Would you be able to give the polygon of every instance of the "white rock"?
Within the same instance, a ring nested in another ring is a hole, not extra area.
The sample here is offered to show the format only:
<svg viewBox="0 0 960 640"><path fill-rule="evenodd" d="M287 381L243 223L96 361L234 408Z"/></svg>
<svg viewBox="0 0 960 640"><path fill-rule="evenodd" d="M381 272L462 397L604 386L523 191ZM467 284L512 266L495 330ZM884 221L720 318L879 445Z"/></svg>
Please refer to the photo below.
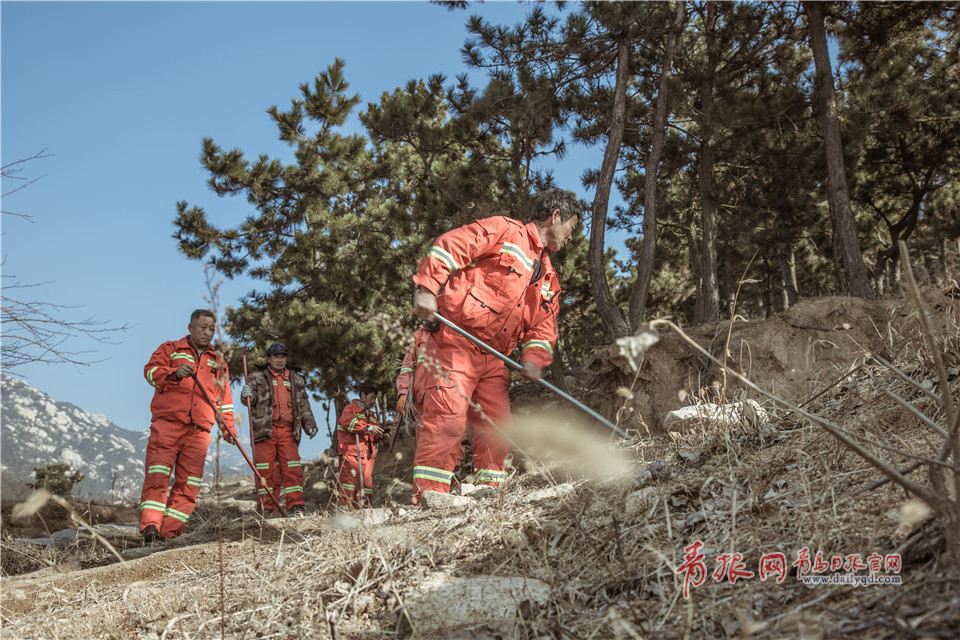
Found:
<svg viewBox="0 0 960 640"><path fill-rule="evenodd" d="M688 406L668 413L664 419L663 428L669 431L685 431L696 425L707 424L717 427L729 428L741 425L763 426L769 422L769 416L760 404L752 399L744 402L720 405L716 404L705 404Z"/></svg>
<svg viewBox="0 0 960 640"><path fill-rule="evenodd" d="M423 505L428 508L433 509L441 508L455 510L462 510L467 508L476 504L473 500L467 497L427 490L422 493L422 497Z"/></svg>
<svg viewBox="0 0 960 640"><path fill-rule="evenodd" d="M487 625L514 621L524 603L544 605L549 597L550 587L545 583L534 578L492 576L454 577L447 573L435 573L426 577L420 585L404 596L405 606L415 638L427 633L483 624Z"/></svg>
<svg viewBox="0 0 960 640"><path fill-rule="evenodd" d="M465 496L470 495L482 487L471 483L460 483L460 494Z"/></svg>
<svg viewBox="0 0 960 640"><path fill-rule="evenodd" d="M561 498L574 492L575 488L572 484L567 483L531 492L522 498L521 502L526 503L530 503L542 500L554 498Z"/></svg>

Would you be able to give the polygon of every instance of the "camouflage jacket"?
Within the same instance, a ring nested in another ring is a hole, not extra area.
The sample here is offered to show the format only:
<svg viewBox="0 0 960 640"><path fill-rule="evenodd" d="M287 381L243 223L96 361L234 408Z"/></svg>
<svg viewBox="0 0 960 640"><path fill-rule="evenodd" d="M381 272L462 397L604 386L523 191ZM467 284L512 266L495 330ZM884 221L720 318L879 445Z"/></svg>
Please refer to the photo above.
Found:
<svg viewBox="0 0 960 640"><path fill-rule="evenodd" d="M251 373L246 381L252 387L251 406L251 421L254 443L266 440L272 436L273 412L274 408L272 383L268 367L264 366ZM288 367L293 408L293 432L295 441L299 444L303 430L311 437L317 433L317 426L307 397L305 378L298 370Z"/></svg>

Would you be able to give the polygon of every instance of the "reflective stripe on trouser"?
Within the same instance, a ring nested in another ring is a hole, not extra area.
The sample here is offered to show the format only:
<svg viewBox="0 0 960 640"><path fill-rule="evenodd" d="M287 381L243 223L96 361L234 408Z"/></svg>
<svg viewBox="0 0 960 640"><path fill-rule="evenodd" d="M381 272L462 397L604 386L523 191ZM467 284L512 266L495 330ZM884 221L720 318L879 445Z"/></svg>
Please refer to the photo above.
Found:
<svg viewBox="0 0 960 640"><path fill-rule="evenodd" d="M360 491L360 483L358 463L355 447L351 447L345 454L340 456L340 464L339 485L337 501L338 509L361 508ZM375 454L371 458L366 451L362 451L361 458L363 469L363 485L368 507L373 491L373 470L375 462ZM361 443L361 450L367 449L365 443Z"/></svg>
<svg viewBox="0 0 960 640"><path fill-rule="evenodd" d="M162 537L174 537L180 535L195 506L200 486L206 454L211 437L209 432L186 424L164 420L154 420L152 424L145 457L145 475L140 503L140 530L151 524L157 527ZM173 488L168 491L171 472L174 476Z"/></svg>
<svg viewBox="0 0 960 640"><path fill-rule="evenodd" d="M497 486L506 479L506 473L501 470L497 470L478 468L475 467L475 472L476 484L481 485Z"/></svg>
<svg viewBox="0 0 960 640"><path fill-rule="evenodd" d="M254 444L258 470L267 483L278 503L283 504L280 500L281 493L285 496L285 509L304 504L303 495L303 476L300 457L291 427L278 427L274 424L272 437ZM261 487L261 502L264 509L276 509L275 505L266 495L266 488Z"/></svg>
<svg viewBox="0 0 960 640"><path fill-rule="evenodd" d="M511 447L501 431L509 422L509 373L505 365L495 357L479 350L475 345L443 326L438 332L431 334L424 347L428 360L440 363L443 371L449 376L445 379L427 367L420 368L423 377L431 376L426 385L414 463L413 491L412 502L416 505L423 490L450 492L450 480L431 476L430 470L452 473L461 451L461 442L469 425L475 468L499 474Z"/></svg>

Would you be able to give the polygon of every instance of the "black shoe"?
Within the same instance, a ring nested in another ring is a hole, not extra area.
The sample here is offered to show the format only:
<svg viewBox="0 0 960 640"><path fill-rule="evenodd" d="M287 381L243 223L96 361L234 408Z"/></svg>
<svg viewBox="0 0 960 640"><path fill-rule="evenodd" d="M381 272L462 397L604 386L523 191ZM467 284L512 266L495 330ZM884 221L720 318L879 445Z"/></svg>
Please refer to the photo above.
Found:
<svg viewBox="0 0 960 640"><path fill-rule="evenodd" d="M152 544L156 542L160 539L160 535L158 530L156 526L151 524L144 528L141 532L142 539L145 544Z"/></svg>
<svg viewBox="0 0 960 640"><path fill-rule="evenodd" d="M303 504L299 505L296 505L290 508L290 512L295 515L305 515L307 512L307 508Z"/></svg>

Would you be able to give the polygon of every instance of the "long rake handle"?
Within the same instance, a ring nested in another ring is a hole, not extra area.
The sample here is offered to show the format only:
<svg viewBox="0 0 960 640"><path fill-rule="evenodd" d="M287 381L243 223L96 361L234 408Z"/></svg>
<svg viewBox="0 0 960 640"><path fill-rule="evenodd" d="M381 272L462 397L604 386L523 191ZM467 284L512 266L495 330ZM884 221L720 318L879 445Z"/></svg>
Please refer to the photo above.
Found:
<svg viewBox="0 0 960 640"><path fill-rule="evenodd" d="M259 473L254 464L240 443L237 440L234 444L238 447L245 460L255 475L267 490L267 494L281 515L286 519L287 515L275 497L264 479ZM221 419L218 423L219 427L222 423L222 414L203 386L199 382L195 372L191 376L204 397ZM227 432L225 427L221 426L221 431Z"/></svg>
<svg viewBox="0 0 960 640"><path fill-rule="evenodd" d="M246 400L248 411L249 433L251 447L252 461L255 468L256 460L256 454L254 444L254 433L252 421L252 403L249 395ZM259 474L255 474L255 486L258 506L263 509L263 502L260 496L260 486L267 487L261 484L261 478ZM241 353L245 385L248 383L248 372L246 356L247 348L244 348Z"/></svg>
<svg viewBox="0 0 960 640"><path fill-rule="evenodd" d="M433 317L444 325L496 357L515 370L520 371L524 369L522 365L511 359L464 330L435 311ZM601 415L586 405L582 403L543 378L538 378L537 382L548 389L571 403L624 438L630 439L627 434Z"/></svg>
<svg viewBox="0 0 960 640"><path fill-rule="evenodd" d="M365 499L365 489L363 481L363 468L360 451L359 435L355 434L356 447L357 451L358 473L360 492L359 505L363 506Z"/></svg>

